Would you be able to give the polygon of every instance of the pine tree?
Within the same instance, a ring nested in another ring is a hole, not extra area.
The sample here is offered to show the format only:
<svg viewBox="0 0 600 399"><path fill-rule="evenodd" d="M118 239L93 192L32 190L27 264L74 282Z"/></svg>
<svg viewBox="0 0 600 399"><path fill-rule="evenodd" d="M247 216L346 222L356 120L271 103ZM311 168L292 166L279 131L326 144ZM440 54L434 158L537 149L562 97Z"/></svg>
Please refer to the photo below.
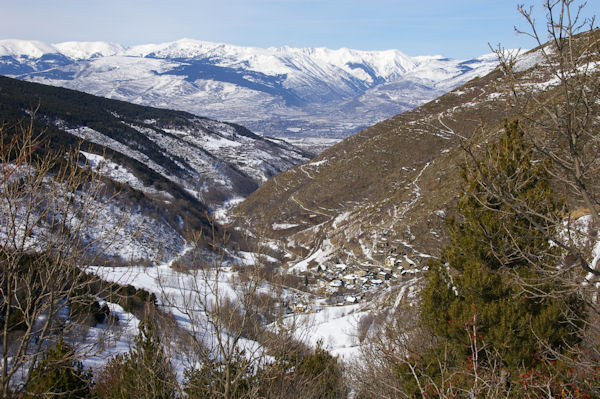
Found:
<svg viewBox="0 0 600 399"><path fill-rule="evenodd" d="M153 398L166 399L176 397L176 378L172 366L165 353L159 338L156 325L151 319L147 318L139 324L139 332L134 341L134 346L127 354L119 355L109 361L99 379L95 393L101 398L113 399L122 398Z"/></svg>
<svg viewBox="0 0 600 399"><path fill-rule="evenodd" d="M184 391L189 399L199 399L216 397L229 398L241 398L250 397L253 393L252 388L256 385L257 381L253 366L245 357L244 350L235 350L233 361L227 363L215 360L210 362L206 361L202 363L200 368L187 368L184 373L185 378L184 385ZM229 374L230 378L228 379L226 374Z"/></svg>
<svg viewBox="0 0 600 399"><path fill-rule="evenodd" d="M582 305L575 295L552 294L561 291L560 283L548 278L561 263L561 253L547 241L552 225L546 222L548 216L560 213L561 204L556 201L550 183L551 179L543 163L535 161L530 150L525 146L517 121L505 126L505 133L496 145L490 147L485 159L475 160L463 173L467 187L460 200L458 207L459 219L450 223L450 244L443 249L441 260L431 263L422 297L422 320L440 338L442 343L434 356L455 365L473 360L475 356L482 363L486 363L486 355L493 354L502 367L512 372L518 369L535 367L546 351L558 351L577 342L578 321L582 320ZM519 209L528 209L534 212L522 213Z"/></svg>
<svg viewBox="0 0 600 399"><path fill-rule="evenodd" d="M274 354L275 361L268 364L258 372L259 396L269 398L273 397L318 399L334 399L347 397L348 393L345 383L343 367L337 356L333 356L323 347L323 343L319 339L314 350L306 350L294 349Z"/></svg>
<svg viewBox="0 0 600 399"><path fill-rule="evenodd" d="M72 348L61 340L59 340L53 349L47 351L35 367L31 375L31 381L27 384L23 398L66 398L70 399L90 397L91 379L91 373L84 371L82 362L75 360L75 354Z"/></svg>

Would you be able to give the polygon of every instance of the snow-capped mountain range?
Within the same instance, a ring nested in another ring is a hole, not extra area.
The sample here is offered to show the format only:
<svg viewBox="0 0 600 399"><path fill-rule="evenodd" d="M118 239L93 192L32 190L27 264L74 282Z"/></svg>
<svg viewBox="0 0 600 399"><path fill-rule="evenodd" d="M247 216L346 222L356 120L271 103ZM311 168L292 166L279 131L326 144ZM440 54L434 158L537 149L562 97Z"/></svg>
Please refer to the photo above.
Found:
<svg viewBox="0 0 600 399"><path fill-rule="evenodd" d="M36 41L0 40L0 74L21 79L70 88L110 98L159 107L184 110L198 115L241 123L258 133L291 137L324 137L343 138L369 125L425 103L477 76L483 76L497 65L496 55L490 54L468 60L454 60L438 56L410 57L398 50L366 51L347 49L272 47L266 49L200 41L191 39L182 39L174 42L126 47L117 44L101 42L65 42L52 45Z"/></svg>

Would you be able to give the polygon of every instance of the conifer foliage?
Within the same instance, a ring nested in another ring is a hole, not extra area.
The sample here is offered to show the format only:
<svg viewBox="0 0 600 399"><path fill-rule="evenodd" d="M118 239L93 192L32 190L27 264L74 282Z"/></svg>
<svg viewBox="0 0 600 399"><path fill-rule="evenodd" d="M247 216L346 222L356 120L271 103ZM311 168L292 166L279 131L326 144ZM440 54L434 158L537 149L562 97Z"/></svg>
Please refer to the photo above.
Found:
<svg viewBox="0 0 600 399"><path fill-rule="evenodd" d="M71 347L61 340L59 340L53 349L48 350L37 364L31 375L31 379L27 386L26 392L23 398L65 398L69 399L84 398L90 397L91 377L91 373L84 370L81 361L76 360L77 356Z"/></svg>
<svg viewBox="0 0 600 399"><path fill-rule="evenodd" d="M216 360L211 362L203 362L200 368L190 368L186 369L184 374L185 378L184 391L189 399L198 399L214 397L233 398L251 398L255 392L255 388L258 383L253 366L245 357L244 351L239 350L235 350L233 361L228 363L220 362Z"/></svg>
<svg viewBox="0 0 600 399"><path fill-rule="evenodd" d="M291 351L287 353L280 353L276 355L276 361L266 366L259 375L261 385L260 390L260 397L275 397L317 399L337 399L347 397L347 388L344 383L343 368L337 357L332 355L323 347L323 343L319 340L316 344L316 348L307 352L297 351Z"/></svg>
<svg viewBox="0 0 600 399"><path fill-rule="evenodd" d="M489 147L483 158L475 158L462 172L467 186L458 205L458 218L450 223L450 244L444 248L440 260L432 263L422 295L422 320L441 339L435 358L446 359L450 367L466 363L472 366L475 360L481 365L495 366L515 375L517 370L535 368L548 353L560 353L565 348L577 343L583 309L579 298L573 293L563 295L559 281L550 278L561 263L561 252L546 239L555 225L548 223L561 212L561 203L556 201L550 183L550 177L541 161L536 161L523 140L523 133L516 122L505 125L505 132L497 144ZM521 204L534 212L519 213Z"/></svg>
<svg viewBox="0 0 600 399"><path fill-rule="evenodd" d="M174 371L168 357L165 353L159 338L156 324L152 319L147 318L139 324L139 332L134 341L134 347L126 354L117 356L110 360L100 377L96 389L96 395L100 398L114 399L121 398L157 398L166 399L176 397L176 380Z"/></svg>

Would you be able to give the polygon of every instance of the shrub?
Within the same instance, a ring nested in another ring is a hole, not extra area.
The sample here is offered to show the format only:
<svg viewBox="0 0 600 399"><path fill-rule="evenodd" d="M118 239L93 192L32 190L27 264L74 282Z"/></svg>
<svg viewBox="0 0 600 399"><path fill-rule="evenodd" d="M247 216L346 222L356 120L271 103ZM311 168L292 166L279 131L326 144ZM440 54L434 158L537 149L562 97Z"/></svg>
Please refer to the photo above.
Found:
<svg viewBox="0 0 600 399"><path fill-rule="evenodd" d="M99 302L90 296L78 298L78 300L70 302L69 309L69 318L78 323L93 326L103 323L110 316L110 310L106 304L100 306Z"/></svg>
<svg viewBox="0 0 600 399"><path fill-rule="evenodd" d="M100 398L112 399L123 398L154 398L167 399L176 397L176 378L171 364L165 353L159 338L156 325L149 317L140 323L138 335L135 339L134 346L128 353L118 355L109 361L99 376L94 393Z"/></svg>
<svg viewBox="0 0 600 399"><path fill-rule="evenodd" d="M25 389L24 398L55 398L55 397L72 399L79 398L87 398L90 396L91 380L91 373L84 371L81 361L74 360L75 353L71 347L60 340L53 349L47 351L36 365L31 375L31 378Z"/></svg>

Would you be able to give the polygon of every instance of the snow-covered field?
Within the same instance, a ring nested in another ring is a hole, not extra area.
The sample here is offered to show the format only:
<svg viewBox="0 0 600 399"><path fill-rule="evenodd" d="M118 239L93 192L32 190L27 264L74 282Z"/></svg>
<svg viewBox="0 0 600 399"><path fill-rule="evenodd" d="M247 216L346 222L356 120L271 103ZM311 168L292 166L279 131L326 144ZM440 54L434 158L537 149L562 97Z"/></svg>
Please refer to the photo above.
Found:
<svg viewBox="0 0 600 399"><path fill-rule="evenodd" d="M85 368L100 369L106 364L106 362L117 354L128 352L134 340L138 333L139 320L132 314L124 310L120 305L103 301L99 301L102 306L105 302L110 310L112 317L117 319L118 323L115 326L107 322L89 328L85 337L85 345L92 355L83 358L83 363Z"/></svg>
<svg viewBox="0 0 600 399"><path fill-rule="evenodd" d="M220 351L217 347L215 327L208 321L206 312L214 306L217 300L222 303L230 299L234 303L240 303L241 290L234 288L234 277L238 274L230 270L230 266L217 267L213 269L184 272L176 271L170 267L174 259L169 262L153 267L136 266L132 267L89 267L89 271L99 276L104 280L121 284L130 284L156 294L159 308L167 314L171 315L180 327L194 334L203 341L206 348L213 348L217 357ZM237 344L238 348L245 350L247 354L255 354L262 349L258 343L249 339L241 338ZM248 264L253 262L252 256L248 255L237 261ZM262 292L271 292L267 287L257 287ZM228 332L223 330L219 332L225 337ZM181 256L190 249L189 247L182 251Z"/></svg>
<svg viewBox="0 0 600 399"><path fill-rule="evenodd" d="M325 306L317 307L315 312L296 315L294 315L295 336L300 340L314 346L320 341L324 349L328 350L332 354L345 361L353 360L359 355L360 347L357 330L358 323L360 319L366 312L361 309L363 305L353 304L355 305L335 306Z"/></svg>
<svg viewBox="0 0 600 399"><path fill-rule="evenodd" d="M203 272L195 273L185 273L173 270L168 262L156 267L92 267L90 270L104 279L122 284L131 284L138 288L142 288L157 295L159 305L164 311L172 315L181 327L196 333L202 333L208 347L213 344L215 332L207 321L204 306L215 301L217 291L220 299L228 298L239 301L240 291L235 288L233 282L236 275L229 267L221 267L207 274ZM301 341L311 346L316 346L320 341L324 348L344 360L351 360L357 357L360 350L356 330L360 318L365 312L359 304L340 306L327 306L322 303L315 305L315 311L310 313L294 313L283 319L283 323L294 327L294 335ZM246 339L241 339L238 345L249 353L254 353L261 350L259 343ZM113 344L112 349L107 349L102 353L109 354L127 349L126 336ZM255 260L252 254L246 252L236 261L251 265ZM126 322L125 335L130 336L135 333L136 321ZM90 364L101 362L102 354L90 359ZM259 287L260 292L268 293L273 291L269 286ZM128 318L117 307L120 317ZM293 296L291 291L284 295Z"/></svg>

